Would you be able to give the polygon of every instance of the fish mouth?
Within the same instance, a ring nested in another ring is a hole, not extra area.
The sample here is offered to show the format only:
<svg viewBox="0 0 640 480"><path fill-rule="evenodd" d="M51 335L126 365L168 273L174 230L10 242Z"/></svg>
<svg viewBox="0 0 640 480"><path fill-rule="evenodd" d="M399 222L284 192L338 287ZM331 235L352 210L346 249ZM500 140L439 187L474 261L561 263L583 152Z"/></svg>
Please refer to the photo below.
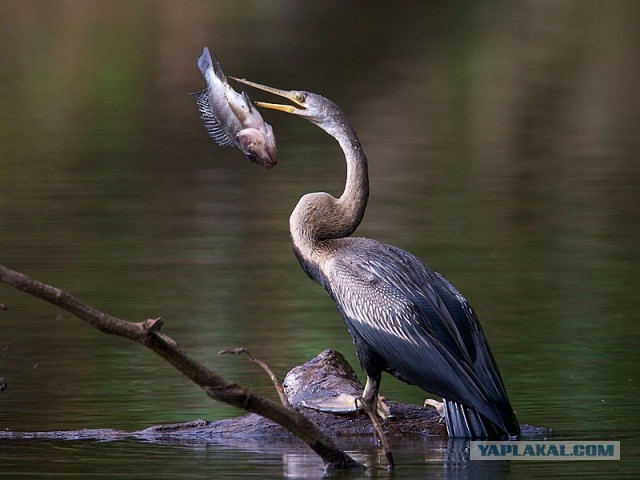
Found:
<svg viewBox="0 0 640 480"><path fill-rule="evenodd" d="M246 156L249 161L267 169L271 169L277 164L277 160L271 156L267 155L261 155L253 153L247 153Z"/></svg>
<svg viewBox="0 0 640 480"><path fill-rule="evenodd" d="M251 128L241 130L237 133L235 139L238 147L250 161L269 169L273 168L277 162L277 148L274 141L270 143L269 137L259 130ZM268 130L272 132L271 125L265 124ZM270 138L273 139L272 133Z"/></svg>
<svg viewBox="0 0 640 480"><path fill-rule="evenodd" d="M297 115L303 115L306 111L305 101L306 95L302 92L294 90L284 90L264 85L241 78L233 77L229 76L235 81L272 94L285 98L292 102L295 105L282 104L256 101L255 104L259 107L275 110Z"/></svg>

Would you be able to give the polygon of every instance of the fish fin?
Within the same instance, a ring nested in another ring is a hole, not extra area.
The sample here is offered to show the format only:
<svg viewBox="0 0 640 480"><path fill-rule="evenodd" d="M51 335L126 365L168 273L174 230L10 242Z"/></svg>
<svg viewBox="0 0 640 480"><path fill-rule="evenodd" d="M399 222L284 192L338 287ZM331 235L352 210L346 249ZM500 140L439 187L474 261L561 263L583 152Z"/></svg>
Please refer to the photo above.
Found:
<svg viewBox="0 0 640 480"><path fill-rule="evenodd" d="M222 83L227 83L226 75L225 75L219 62L217 58L218 57L215 57L215 61L213 64L213 69L216 76Z"/></svg>
<svg viewBox="0 0 640 480"><path fill-rule="evenodd" d="M253 112L253 108L254 106L248 94L243 90L242 93L242 95L249 109L249 113L251 113Z"/></svg>
<svg viewBox="0 0 640 480"><path fill-rule="evenodd" d="M213 65L212 59L208 48L204 47L202 52L198 59L198 66L202 74L206 76L206 73Z"/></svg>
<svg viewBox="0 0 640 480"><path fill-rule="evenodd" d="M234 140L227 135L210 108L208 100L208 92L205 90L191 94L196 98L196 101L201 118L203 120L205 128L208 133L219 146L226 147L234 146Z"/></svg>

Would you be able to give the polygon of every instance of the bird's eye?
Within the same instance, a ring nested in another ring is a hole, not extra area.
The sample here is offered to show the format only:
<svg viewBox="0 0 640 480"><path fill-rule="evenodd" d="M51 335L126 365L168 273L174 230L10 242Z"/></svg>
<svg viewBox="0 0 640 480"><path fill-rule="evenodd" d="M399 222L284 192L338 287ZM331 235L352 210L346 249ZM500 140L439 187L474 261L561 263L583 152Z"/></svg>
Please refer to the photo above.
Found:
<svg viewBox="0 0 640 480"><path fill-rule="evenodd" d="M298 102L302 103L306 100L306 96L304 93L300 92L296 92L295 94L295 98Z"/></svg>

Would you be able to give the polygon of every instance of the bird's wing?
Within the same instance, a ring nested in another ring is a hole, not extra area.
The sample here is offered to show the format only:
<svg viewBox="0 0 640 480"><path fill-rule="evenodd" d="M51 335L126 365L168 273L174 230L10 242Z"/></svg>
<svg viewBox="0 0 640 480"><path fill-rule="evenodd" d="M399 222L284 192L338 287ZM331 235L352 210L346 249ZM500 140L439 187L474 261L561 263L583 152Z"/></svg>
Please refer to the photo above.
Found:
<svg viewBox="0 0 640 480"><path fill-rule="evenodd" d="M491 418L495 399L507 398L498 371L476 316L464 297L442 277L429 269L413 255L395 247L377 243L366 249L358 249L358 257L342 256L333 258L324 270L331 294L341 311L355 339L360 337L365 344L383 358L389 367L404 379L430 392L474 407Z"/></svg>

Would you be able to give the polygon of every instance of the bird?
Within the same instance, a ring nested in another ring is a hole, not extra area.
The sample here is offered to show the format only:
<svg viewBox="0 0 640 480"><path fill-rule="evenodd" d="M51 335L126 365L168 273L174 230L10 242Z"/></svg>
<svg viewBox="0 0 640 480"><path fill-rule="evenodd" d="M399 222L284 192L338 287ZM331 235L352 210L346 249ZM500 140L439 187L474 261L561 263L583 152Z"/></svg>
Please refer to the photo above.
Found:
<svg viewBox="0 0 640 480"><path fill-rule="evenodd" d="M342 149L346 163L346 178L343 193L337 198L326 192L309 193L302 196L290 216L289 225L293 250L302 268L310 278L322 286L335 303L353 340L358 358L367 378L361 398L361 407L374 419L377 408L381 377L384 372L442 398L448 436L475 439L514 439L520 436L520 426L510 402L496 362L476 314L467 299L446 279L408 251L368 238L352 236L365 214L369 193L369 183L367 159L355 130L345 114L334 102L318 94L299 90L282 90L235 77L238 82L287 99L290 104L255 102L258 107L281 111L306 119L335 139Z"/></svg>

